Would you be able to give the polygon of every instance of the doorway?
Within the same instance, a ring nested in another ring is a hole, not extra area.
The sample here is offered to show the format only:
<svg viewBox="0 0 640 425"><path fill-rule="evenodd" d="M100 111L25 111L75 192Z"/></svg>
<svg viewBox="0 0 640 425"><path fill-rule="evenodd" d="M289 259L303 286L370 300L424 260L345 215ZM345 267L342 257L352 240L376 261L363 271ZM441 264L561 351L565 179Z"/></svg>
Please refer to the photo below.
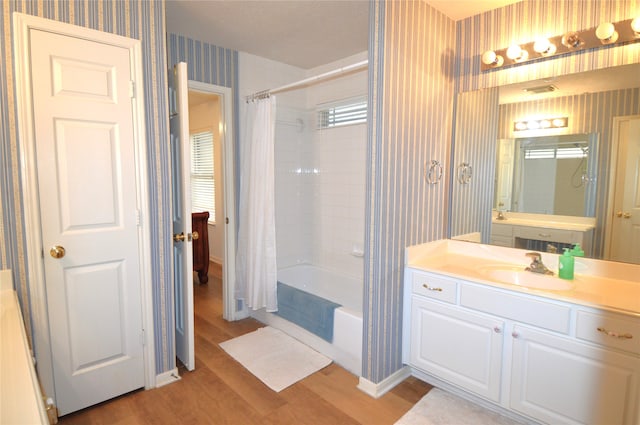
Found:
<svg viewBox="0 0 640 425"><path fill-rule="evenodd" d="M192 101L195 107L198 102L203 99L215 102L216 106L211 106L215 116L211 121L219 139L214 141L214 167L216 183L216 204L214 222L209 225L210 259L222 266L223 294L223 319L230 321L238 320L232 286L235 281L236 226L235 221L235 159L233 124L233 97L231 88L214 85L190 80L188 83L190 111Z"/></svg>

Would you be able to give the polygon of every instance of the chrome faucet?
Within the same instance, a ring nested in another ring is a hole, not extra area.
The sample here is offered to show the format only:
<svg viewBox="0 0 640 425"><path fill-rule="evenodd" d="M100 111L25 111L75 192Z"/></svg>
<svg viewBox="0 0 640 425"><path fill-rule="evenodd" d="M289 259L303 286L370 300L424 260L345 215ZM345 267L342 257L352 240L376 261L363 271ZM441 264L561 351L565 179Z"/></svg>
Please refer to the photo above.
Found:
<svg viewBox="0 0 640 425"><path fill-rule="evenodd" d="M534 273L549 275L553 275L554 273L546 267L543 263L541 258L541 254L537 252L529 252L525 254L527 257L531 257L532 259L530 266L526 267L524 271L530 271Z"/></svg>

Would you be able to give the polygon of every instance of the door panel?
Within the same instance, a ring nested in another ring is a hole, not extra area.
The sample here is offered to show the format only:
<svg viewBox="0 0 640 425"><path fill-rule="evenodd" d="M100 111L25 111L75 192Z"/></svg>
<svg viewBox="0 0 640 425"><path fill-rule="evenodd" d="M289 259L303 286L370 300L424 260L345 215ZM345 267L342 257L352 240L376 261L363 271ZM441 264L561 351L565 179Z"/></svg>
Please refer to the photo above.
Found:
<svg viewBox="0 0 640 425"><path fill-rule="evenodd" d="M611 241L611 260L640 264L640 117L621 120L618 125L618 159L616 169L614 200L614 211Z"/></svg>
<svg viewBox="0 0 640 425"><path fill-rule="evenodd" d="M189 132L188 95L187 64L182 62L174 66L174 71L170 77L170 95L172 109L170 123L170 131L172 178L173 226L174 235L184 235L183 240L174 240L173 261L174 271L176 355L188 370L193 370L195 366L194 342L193 291L193 266L191 204L191 189L190 185L191 159Z"/></svg>
<svg viewBox="0 0 640 425"><path fill-rule="evenodd" d="M134 143L136 139L131 96L132 74L128 49L44 31L32 30L30 39L35 141L45 275L56 400L61 416L144 386L143 342L137 200L135 187L136 177ZM61 247L49 254L52 247Z"/></svg>

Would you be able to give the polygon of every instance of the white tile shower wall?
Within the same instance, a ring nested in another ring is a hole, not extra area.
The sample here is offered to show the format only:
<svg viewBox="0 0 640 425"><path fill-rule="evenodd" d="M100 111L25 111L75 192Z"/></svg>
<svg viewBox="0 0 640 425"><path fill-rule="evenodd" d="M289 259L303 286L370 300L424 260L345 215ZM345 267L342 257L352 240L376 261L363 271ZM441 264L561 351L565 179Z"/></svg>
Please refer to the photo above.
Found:
<svg viewBox="0 0 640 425"><path fill-rule="evenodd" d="M311 203L312 195L310 189L314 171L311 161L311 135L308 124L309 120L308 113L302 109L278 106L276 125L275 148L275 185L277 254L278 268L291 266L296 264L312 262L311 249L313 239L311 217L313 211Z"/></svg>
<svg viewBox="0 0 640 425"><path fill-rule="evenodd" d="M365 168L366 124L348 126L314 131L313 140L313 152L314 168L319 171L314 177L312 192L314 209L312 217L313 240L315 241L312 248L313 263L321 267L333 270L361 279L363 275L363 258L354 254L363 250L364 236Z"/></svg>

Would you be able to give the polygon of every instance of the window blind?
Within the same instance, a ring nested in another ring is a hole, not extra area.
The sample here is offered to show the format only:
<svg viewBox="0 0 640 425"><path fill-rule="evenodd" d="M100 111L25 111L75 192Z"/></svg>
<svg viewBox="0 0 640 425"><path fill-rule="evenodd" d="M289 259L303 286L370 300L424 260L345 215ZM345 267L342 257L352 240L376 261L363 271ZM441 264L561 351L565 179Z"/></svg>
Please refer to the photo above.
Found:
<svg viewBox="0 0 640 425"><path fill-rule="evenodd" d="M213 133L209 131L191 134L190 136L191 154L191 186L192 212L199 212L208 211L210 214L209 222L215 222L215 190L214 167L214 146Z"/></svg>
<svg viewBox="0 0 640 425"><path fill-rule="evenodd" d="M367 103L366 99L357 99L349 102L335 105L320 107L317 112L318 122L318 127L319 129L336 127L345 125L366 123L367 115Z"/></svg>

